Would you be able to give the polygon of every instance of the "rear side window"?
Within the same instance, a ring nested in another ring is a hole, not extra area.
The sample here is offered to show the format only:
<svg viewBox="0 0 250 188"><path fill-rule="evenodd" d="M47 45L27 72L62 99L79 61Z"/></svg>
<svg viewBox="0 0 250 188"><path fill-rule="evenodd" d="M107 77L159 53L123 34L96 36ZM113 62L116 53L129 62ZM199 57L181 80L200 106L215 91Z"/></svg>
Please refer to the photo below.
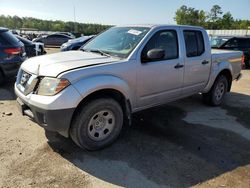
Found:
<svg viewBox="0 0 250 188"><path fill-rule="evenodd" d="M186 50L186 56L189 57L194 57L202 55L204 53L205 49L204 41L203 36L201 31L185 30L184 33L185 42Z"/></svg>
<svg viewBox="0 0 250 188"><path fill-rule="evenodd" d="M53 35L48 36L48 38L69 38L69 37L62 35L53 34Z"/></svg>
<svg viewBox="0 0 250 188"><path fill-rule="evenodd" d="M7 45L17 45L19 42L19 40L12 34L8 31L4 32L1 32L0 35L0 45L4 46Z"/></svg>

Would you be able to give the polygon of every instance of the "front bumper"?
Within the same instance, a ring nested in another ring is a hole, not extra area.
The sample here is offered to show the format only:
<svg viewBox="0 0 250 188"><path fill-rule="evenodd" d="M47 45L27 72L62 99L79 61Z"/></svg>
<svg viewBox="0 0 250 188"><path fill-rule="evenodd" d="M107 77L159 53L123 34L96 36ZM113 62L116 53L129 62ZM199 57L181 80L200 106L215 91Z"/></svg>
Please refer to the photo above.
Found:
<svg viewBox="0 0 250 188"><path fill-rule="evenodd" d="M57 132L66 137L70 136L68 134L73 114L81 99L80 94L75 90L73 86L70 86L58 94L54 96L41 96L33 94L24 95L17 87L15 83L15 92L17 96L17 101L18 107L22 115L27 116L30 118L42 127L47 130Z"/></svg>
<svg viewBox="0 0 250 188"><path fill-rule="evenodd" d="M32 120L45 129L50 131L57 132L66 137L70 136L69 135L68 133L70 126L72 117L75 110L75 108L68 109L52 110L46 110L30 105L25 104L20 98L17 98L17 102L18 108L22 115L27 116Z"/></svg>

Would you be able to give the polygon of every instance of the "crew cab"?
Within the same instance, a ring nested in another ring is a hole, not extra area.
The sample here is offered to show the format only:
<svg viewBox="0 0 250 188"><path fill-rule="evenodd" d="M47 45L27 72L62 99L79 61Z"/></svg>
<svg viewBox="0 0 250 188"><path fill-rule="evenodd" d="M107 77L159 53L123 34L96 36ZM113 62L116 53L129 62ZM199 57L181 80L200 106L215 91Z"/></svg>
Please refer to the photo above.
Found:
<svg viewBox="0 0 250 188"><path fill-rule="evenodd" d="M32 58L25 61L20 68L15 85L15 90L19 107L23 115L29 116L45 129L51 131L55 131L66 137L70 137L78 146L88 150L95 150L103 148L114 142L125 124L131 124L131 117L133 113L199 93L203 94L204 100L208 105L217 106L222 103L224 95L230 91L232 81L241 78L241 62L242 52L232 51L211 50L208 36L205 30L200 27L168 25L137 25L135 26L120 26L111 28L96 37L84 46L81 51L74 51L64 52Z"/></svg>

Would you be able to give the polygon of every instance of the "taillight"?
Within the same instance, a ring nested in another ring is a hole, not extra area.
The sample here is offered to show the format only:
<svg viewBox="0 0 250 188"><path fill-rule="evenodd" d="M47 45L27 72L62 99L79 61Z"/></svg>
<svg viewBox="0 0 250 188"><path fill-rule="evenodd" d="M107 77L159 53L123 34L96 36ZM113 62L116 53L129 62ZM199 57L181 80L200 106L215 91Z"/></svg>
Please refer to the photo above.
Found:
<svg viewBox="0 0 250 188"><path fill-rule="evenodd" d="M8 48L4 50L5 53L9 55L16 55L22 53L22 49L20 48Z"/></svg>
<svg viewBox="0 0 250 188"><path fill-rule="evenodd" d="M242 68L244 68L245 64L245 55L243 53L241 61Z"/></svg>

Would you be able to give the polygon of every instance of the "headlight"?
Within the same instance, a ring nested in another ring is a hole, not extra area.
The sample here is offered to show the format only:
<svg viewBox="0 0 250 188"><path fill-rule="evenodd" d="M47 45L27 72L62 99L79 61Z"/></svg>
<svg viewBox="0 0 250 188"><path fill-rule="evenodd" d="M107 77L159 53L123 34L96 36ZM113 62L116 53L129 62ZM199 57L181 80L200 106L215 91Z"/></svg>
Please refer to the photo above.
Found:
<svg viewBox="0 0 250 188"><path fill-rule="evenodd" d="M38 90L37 94L40 95L47 96L51 96L55 95L60 92L68 86L70 85L70 82L66 79L62 79L54 78L44 77L40 82L38 89Z"/></svg>

